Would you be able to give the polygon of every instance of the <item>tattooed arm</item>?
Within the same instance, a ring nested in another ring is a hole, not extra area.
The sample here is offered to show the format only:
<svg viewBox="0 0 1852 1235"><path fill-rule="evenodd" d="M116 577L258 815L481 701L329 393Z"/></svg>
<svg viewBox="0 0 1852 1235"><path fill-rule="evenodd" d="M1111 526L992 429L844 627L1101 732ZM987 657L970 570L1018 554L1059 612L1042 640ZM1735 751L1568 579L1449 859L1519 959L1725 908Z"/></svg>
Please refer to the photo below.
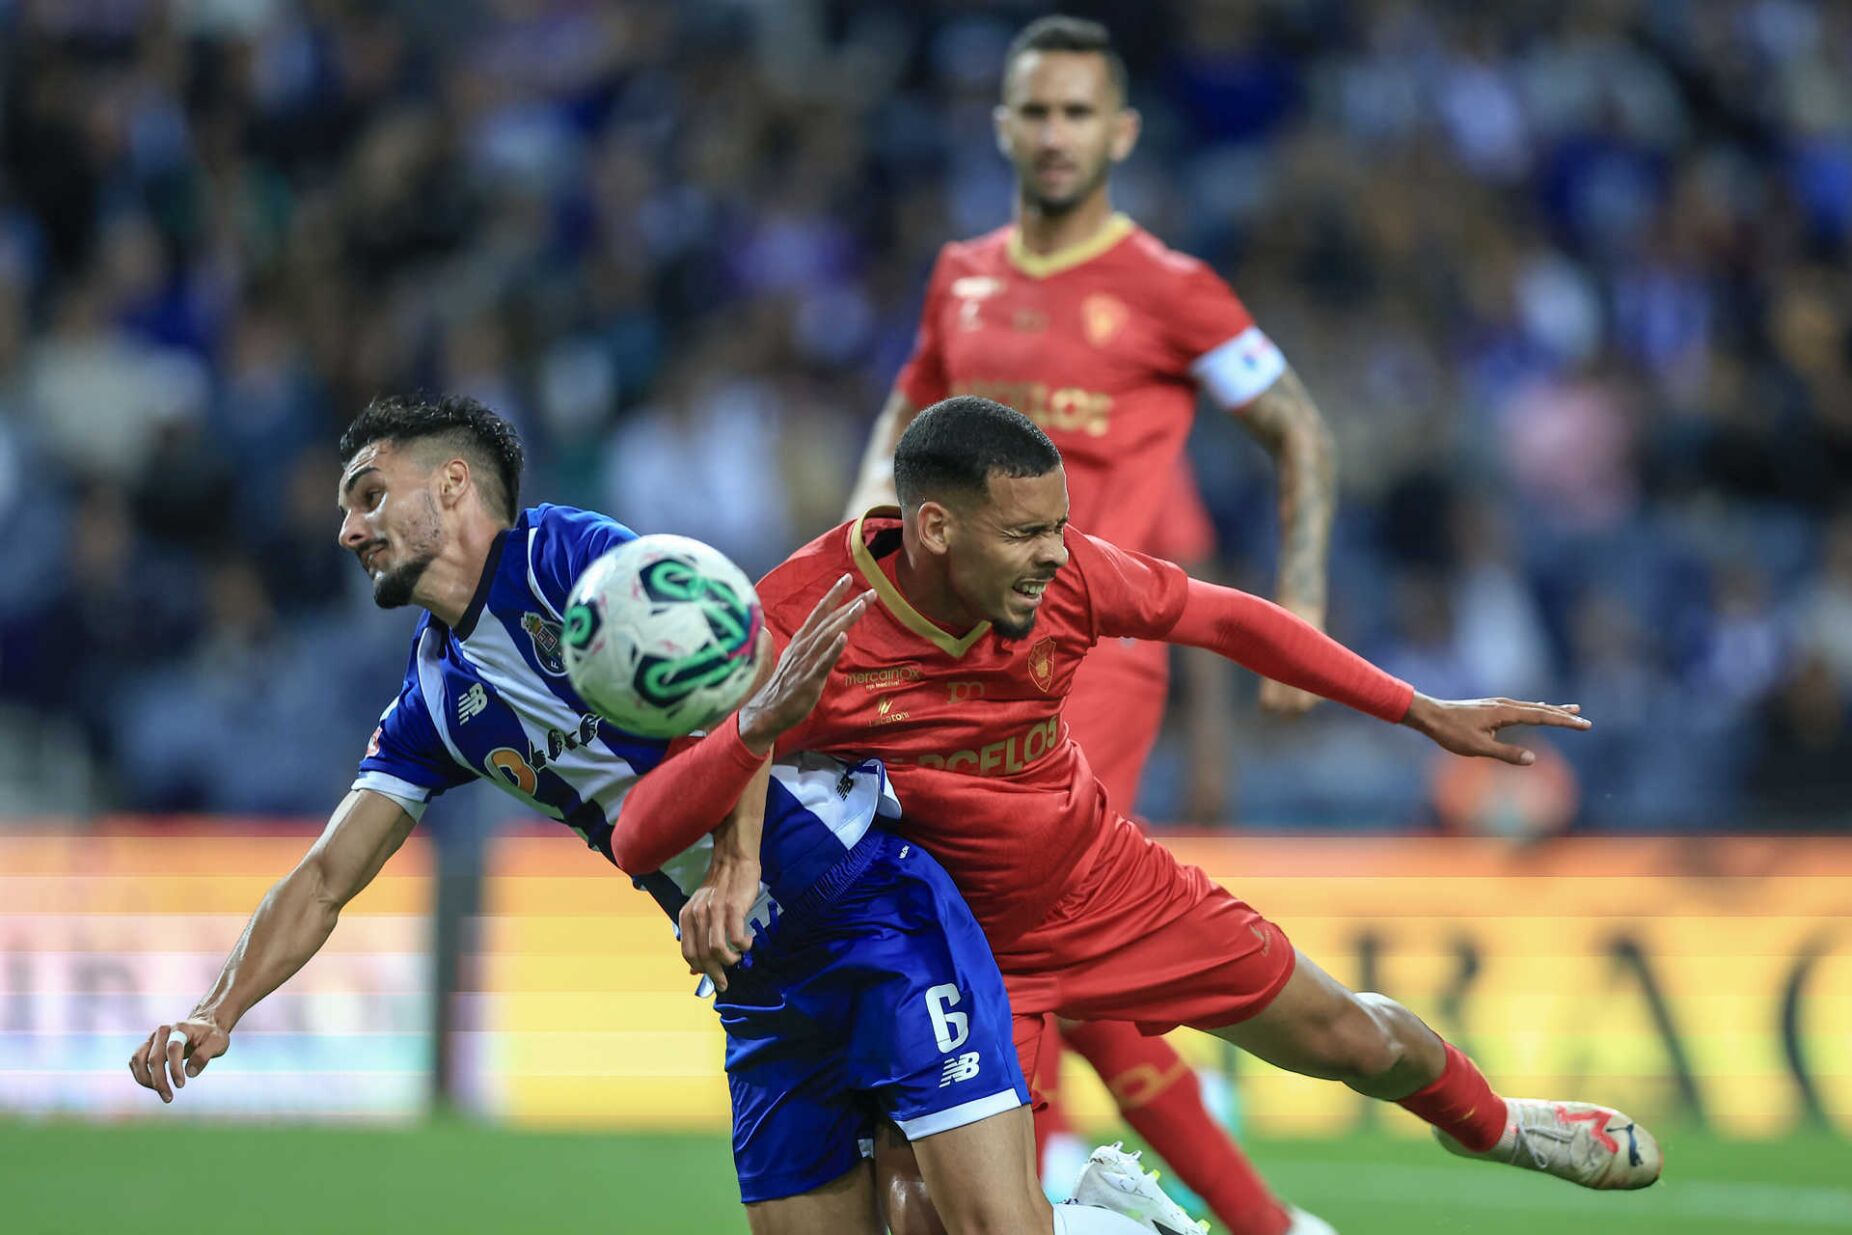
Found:
<svg viewBox="0 0 1852 1235"><path fill-rule="evenodd" d="M1328 547L1335 504L1335 447L1327 426L1296 373L1289 365L1273 385L1236 413L1236 420L1273 456L1278 474L1281 542L1275 599L1277 603L1322 630L1326 616ZM1268 679L1261 688L1261 703L1267 710L1288 715L1306 711L1318 697Z"/></svg>

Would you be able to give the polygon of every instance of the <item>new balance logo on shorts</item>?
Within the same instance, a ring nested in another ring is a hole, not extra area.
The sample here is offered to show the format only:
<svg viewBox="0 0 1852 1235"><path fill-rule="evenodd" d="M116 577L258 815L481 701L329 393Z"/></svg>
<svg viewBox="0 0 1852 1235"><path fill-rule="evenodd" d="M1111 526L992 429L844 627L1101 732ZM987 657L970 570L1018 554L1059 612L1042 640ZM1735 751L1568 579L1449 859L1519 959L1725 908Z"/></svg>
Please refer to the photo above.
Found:
<svg viewBox="0 0 1852 1235"><path fill-rule="evenodd" d="M980 1070L980 1057L978 1052L969 1052L952 1059L947 1060L944 1066L939 1087L946 1087L954 1083L966 1081L977 1076Z"/></svg>

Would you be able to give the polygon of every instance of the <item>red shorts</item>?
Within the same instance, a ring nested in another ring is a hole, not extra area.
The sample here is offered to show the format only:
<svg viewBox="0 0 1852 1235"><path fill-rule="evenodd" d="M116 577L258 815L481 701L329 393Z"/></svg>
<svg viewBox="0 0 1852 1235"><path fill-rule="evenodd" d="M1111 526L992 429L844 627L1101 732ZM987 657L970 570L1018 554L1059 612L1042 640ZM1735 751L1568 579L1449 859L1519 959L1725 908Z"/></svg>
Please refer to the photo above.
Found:
<svg viewBox="0 0 1852 1235"><path fill-rule="evenodd" d="M1063 716L1100 784L1106 789L1109 809L1129 814L1133 811L1143 770L1164 719L1168 684L1168 644L1115 639L1104 640L1091 650L1078 669L1069 695L1063 706Z"/></svg>
<svg viewBox="0 0 1852 1235"><path fill-rule="evenodd" d="M1130 820L1116 816L1091 865L1035 928L996 954L1012 1004L1013 1030L1025 1077L1034 1078L1047 1018L1133 1021L1146 1034L1161 1034L1182 1025L1207 1030L1242 1022L1262 1011L1288 982L1296 965L1293 945L1281 929L1209 879L1200 868L1181 864L1168 850L1146 838Z"/></svg>

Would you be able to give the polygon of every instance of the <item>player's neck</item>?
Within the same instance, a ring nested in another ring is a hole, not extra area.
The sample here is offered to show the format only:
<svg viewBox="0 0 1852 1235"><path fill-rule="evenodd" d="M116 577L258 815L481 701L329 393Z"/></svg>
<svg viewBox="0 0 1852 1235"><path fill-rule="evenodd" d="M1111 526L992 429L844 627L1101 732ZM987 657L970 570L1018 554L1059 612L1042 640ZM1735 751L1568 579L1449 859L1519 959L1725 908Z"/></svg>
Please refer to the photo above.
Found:
<svg viewBox="0 0 1852 1235"><path fill-rule="evenodd" d="M459 625L479 588L496 535L505 529L473 520L464 525L426 569L414 590L413 601L452 629Z"/></svg>
<svg viewBox="0 0 1852 1235"><path fill-rule="evenodd" d="M915 611L949 634L960 636L984 619L973 613L955 596L944 568L924 551L912 535L903 533L903 548L894 561L895 585Z"/></svg>
<svg viewBox="0 0 1852 1235"><path fill-rule="evenodd" d="M1016 228L1023 248L1034 255L1045 256L1081 245L1092 239L1112 222L1113 211L1106 185L1102 184L1096 191L1070 209L1057 213L1050 213L1019 195L1016 210Z"/></svg>

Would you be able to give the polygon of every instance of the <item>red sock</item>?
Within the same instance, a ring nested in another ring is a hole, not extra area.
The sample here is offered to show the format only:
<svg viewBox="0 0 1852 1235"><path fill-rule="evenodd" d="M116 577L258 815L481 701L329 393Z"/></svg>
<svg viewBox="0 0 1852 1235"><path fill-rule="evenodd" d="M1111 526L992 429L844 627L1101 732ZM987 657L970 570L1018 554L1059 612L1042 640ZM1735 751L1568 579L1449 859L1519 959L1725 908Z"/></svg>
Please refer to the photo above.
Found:
<svg viewBox="0 0 1852 1235"><path fill-rule="evenodd" d="M1196 1072L1161 1037L1147 1037L1129 1022L1088 1022L1068 1027L1068 1043L1095 1068L1115 1097L1123 1117L1166 1162L1184 1184L1199 1194L1231 1235L1282 1235L1291 1225L1290 1216L1247 1159L1205 1109Z"/></svg>
<svg viewBox="0 0 1852 1235"><path fill-rule="evenodd" d="M1446 1062L1441 1076L1430 1084L1398 1102L1400 1106L1450 1135L1471 1150L1481 1151L1491 1148L1501 1137L1507 1121L1506 1102L1495 1093L1474 1063L1452 1045L1445 1044Z"/></svg>
<svg viewBox="0 0 1852 1235"><path fill-rule="evenodd" d="M1029 1080L1047 1104L1033 1112L1036 1163L1039 1174L1045 1156L1048 1140L1053 1136L1070 1131L1059 1098L1060 1061L1064 1050L1062 1035L1051 1017L1044 1028L1036 1064L1036 1075Z"/></svg>

